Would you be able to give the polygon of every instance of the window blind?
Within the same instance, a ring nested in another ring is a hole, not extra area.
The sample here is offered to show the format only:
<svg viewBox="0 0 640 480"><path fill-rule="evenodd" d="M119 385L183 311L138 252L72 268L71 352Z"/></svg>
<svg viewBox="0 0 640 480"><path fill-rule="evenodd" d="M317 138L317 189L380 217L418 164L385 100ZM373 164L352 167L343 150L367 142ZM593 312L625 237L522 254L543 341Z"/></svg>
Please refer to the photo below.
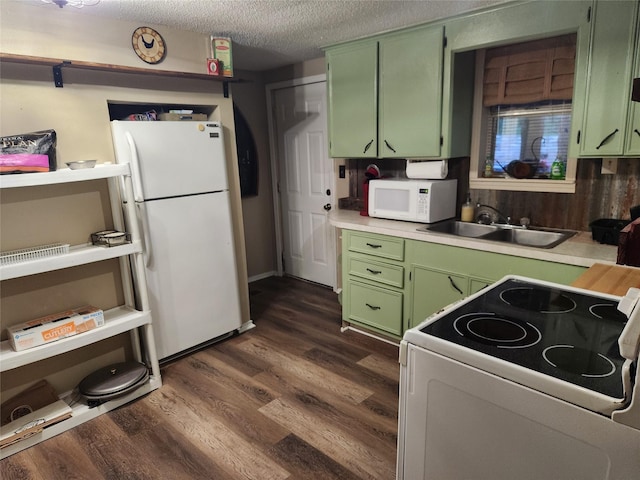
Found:
<svg viewBox="0 0 640 480"><path fill-rule="evenodd" d="M524 106L498 106L490 108L488 117L485 158L492 159L492 174L503 174L508 164L514 160L520 160L536 165L536 178L547 178L553 161L559 156L566 158L568 150L569 136L571 124L571 102L555 102L546 105Z"/></svg>
<svg viewBox="0 0 640 480"><path fill-rule="evenodd" d="M483 87L483 106L526 104L548 100L571 100L573 91L573 80L575 67L576 35L572 34L546 39L499 47L487 50L485 60Z"/></svg>

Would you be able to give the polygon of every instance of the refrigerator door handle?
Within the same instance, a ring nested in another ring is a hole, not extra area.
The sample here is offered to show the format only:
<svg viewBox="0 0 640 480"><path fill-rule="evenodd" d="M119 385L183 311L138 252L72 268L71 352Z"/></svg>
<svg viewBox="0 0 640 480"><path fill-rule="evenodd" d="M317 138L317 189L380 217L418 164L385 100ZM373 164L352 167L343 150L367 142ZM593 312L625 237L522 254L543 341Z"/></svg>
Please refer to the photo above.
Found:
<svg viewBox="0 0 640 480"><path fill-rule="evenodd" d="M146 208L144 203L136 203L138 210L142 233L143 250L145 257L145 265L147 268L151 266L152 262L152 252L150 234L148 221L147 216Z"/></svg>
<svg viewBox="0 0 640 480"><path fill-rule="evenodd" d="M133 186L134 196L135 202L143 202L143 197L142 192L143 192L141 180L139 160L136 145L133 137L130 132L125 132L125 137L129 146L130 151L131 155L131 163Z"/></svg>

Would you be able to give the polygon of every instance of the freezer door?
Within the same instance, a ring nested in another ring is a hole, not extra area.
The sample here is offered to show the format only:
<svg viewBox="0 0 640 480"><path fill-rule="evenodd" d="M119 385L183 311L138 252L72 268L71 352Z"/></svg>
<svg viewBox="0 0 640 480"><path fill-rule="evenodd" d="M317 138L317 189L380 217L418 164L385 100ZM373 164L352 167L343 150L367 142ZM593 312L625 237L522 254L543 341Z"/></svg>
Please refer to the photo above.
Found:
<svg viewBox="0 0 640 480"><path fill-rule="evenodd" d="M241 320L236 264L230 218L229 196L227 192L216 193L166 199L146 202L139 206L142 218L147 260L147 280L158 358L163 359L239 328Z"/></svg>
<svg viewBox="0 0 640 480"><path fill-rule="evenodd" d="M111 121L112 135L117 163L131 163L133 172L135 193L138 201L225 190L229 188L223 138L221 127L212 123L191 121Z"/></svg>

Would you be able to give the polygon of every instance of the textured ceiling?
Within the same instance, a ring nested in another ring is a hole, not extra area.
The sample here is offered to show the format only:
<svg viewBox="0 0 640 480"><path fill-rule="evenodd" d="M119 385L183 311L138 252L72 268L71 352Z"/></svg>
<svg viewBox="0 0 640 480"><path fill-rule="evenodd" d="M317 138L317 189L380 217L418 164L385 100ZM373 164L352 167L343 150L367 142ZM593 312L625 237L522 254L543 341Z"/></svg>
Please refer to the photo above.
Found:
<svg viewBox="0 0 640 480"><path fill-rule="evenodd" d="M414 25L503 2L504 0L151 0L101 0L98 5L82 8L83 13L169 26L177 29L232 37L234 50L234 66L239 69L257 71L266 70L323 56L320 47L410 25Z"/></svg>

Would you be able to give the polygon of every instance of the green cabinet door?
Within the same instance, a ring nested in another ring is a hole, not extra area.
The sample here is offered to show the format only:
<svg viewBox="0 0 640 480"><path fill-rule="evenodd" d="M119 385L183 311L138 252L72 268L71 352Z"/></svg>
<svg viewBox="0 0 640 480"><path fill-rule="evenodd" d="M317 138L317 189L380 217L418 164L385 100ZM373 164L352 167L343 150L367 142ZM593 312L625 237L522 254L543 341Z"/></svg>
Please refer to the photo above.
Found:
<svg viewBox="0 0 640 480"><path fill-rule="evenodd" d="M411 309L409 319L409 328L416 326L428 317L442 308L454 302L465 298L468 294L468 278L462 275L436 270L420 265L412 265L411 270L412 285L411 292Z"/></svg>
<svg viewBox="0 0 640 480"><path fill-rule="evenodd" d="M378 109L377 98L377 54L378 46L376 40L336 48L327 51L326 58L328 97L329 148L331 157L340 157L375 158L377 154L377 113Z"/></svg>
<svg viewBox="0 0 640 480"><path fill-rule="evenodd" d="M626 153L630 155L640 156L640 102L631 102L627 131L627 140ZM637 17L635 48L635 69L634 78L640 78L640 12L638 12Z"/></svg>
<svg viewBox="0 0 640 480"><path fill-rule="evenodd" d="M604 156L623 155L626 136L627 116L631 104L629 95L633 71L634 49L635 42L634 35L636 24L638 1L600 1L595 3L588 79L582 132L578 140L580 144L580 153L585 156Z"/></svg>
<svg viewBox="0 0 640 480"><path fill-rule="evenodd" d="M442 25L408 31L382 38L379 43L380 64L379 69L379 127L378 148L379 156L389 158L428 157L440 155L443 45L444 34Z"/></svg>
<svg viewBox="0 0 640 480"><path fill-rule="evenodd" d="M447 305L479 291L496 281L507 275L518 275L563 284L569 284L585 271L585 268L522 257L517 257L495 253L412 240L407 240L407 261L410 265L406 308L409 328L416 326L425 319Z"/></svg>

